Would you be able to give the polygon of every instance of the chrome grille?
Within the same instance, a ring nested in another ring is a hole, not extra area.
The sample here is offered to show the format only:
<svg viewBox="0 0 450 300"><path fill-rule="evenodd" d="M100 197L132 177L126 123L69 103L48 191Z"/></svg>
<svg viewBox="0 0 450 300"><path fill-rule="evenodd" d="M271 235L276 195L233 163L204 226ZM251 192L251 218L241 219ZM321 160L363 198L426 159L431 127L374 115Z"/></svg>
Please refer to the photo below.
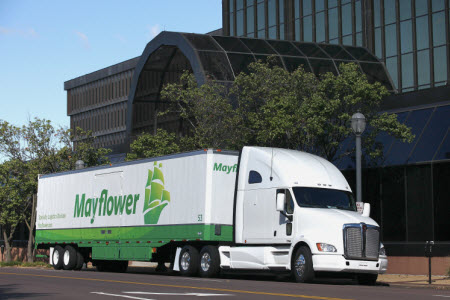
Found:
<svg viewBox="0 0 450 300"><path fill-rule="evenodd" d="M347 255L351 257L362 257L362 240L361 229L356 227L351 227L347 229L346 238L347 236Z"/></svg>
<svg viewBox="0 0 450 300"><path fill-rule="evenodd" d="M374 226L362 223L358 224L348 224L344 225L344 243L345 257L348 259L371 260L377 260L379 253L379 247L380 243L379 238L379 227Z"/></svg>

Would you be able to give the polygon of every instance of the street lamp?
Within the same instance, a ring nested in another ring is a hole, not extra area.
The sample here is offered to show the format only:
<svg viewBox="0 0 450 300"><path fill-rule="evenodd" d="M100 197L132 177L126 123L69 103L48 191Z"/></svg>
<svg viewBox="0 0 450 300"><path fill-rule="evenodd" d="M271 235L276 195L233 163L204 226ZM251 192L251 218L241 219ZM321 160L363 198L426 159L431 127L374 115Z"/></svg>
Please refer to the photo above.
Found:
<svg viewBox="0 0 450 300"><path fill-rule="evenodd" d="M357 198L357 202L362 202L361 191L361 136L365 129L366 125L366 120L364 115L358 112L353 115L351 119L351 126L354 133L356 137L356 182Z"/></svg>

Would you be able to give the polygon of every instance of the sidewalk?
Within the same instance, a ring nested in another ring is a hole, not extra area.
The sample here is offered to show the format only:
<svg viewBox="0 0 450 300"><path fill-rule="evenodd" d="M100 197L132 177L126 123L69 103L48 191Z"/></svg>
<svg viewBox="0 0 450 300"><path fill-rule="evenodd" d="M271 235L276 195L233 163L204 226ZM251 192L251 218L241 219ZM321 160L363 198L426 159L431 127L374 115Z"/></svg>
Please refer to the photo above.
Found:
<svg viewBox="0 0 450 300"><path fill-rule="evenodd" d="M392 286L398 286L421 287L425 288L446 289L450 289L450 277L446 276L432 276L432 283L428 285L428 276L422 275L400 275L388 274L378 275L378 283L384 283L388 284Z"/></svg>

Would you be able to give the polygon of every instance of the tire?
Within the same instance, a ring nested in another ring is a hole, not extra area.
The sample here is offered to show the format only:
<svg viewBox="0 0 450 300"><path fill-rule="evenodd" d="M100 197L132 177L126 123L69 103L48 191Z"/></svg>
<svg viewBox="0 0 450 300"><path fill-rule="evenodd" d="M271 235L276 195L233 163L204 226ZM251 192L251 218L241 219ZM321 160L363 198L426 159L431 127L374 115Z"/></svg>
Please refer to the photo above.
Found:
<svg viewBox="0 0 450 300"><path fill-rule="evenodd" d="M294 259L292 263L292 270L295 281L300 283L311 282L314 278L314 271L312 261L312 256L311 252L309 248L305 246L300 246L295 253Z"/></svg>
<svg viewBox="0 0 450 300"><path fill-rule="evenodd" d="M191 246L188 245L183 247L180 253L179 262L180 270L180 274L184 276L194 276L197 274L199 266L199 254L197 249Z"/></svg>
<svg viewBox="0 0 450 300"><path fill-rule="evenodd" d="M97 261L99 260L95 261L96 270L100 272L104 272L107 271L106 264L104 261Z"/></svg>
<svg viewBox="0 0 450 300"><path fill-rule="evenodd" d="M67 245L64 250L63 263L63 269L66 270L73 270L75 267L77 263L77 250L73 247L69 245Z"/></svg>
<svg viewBox="0 0 450 300"><path fill-rule="evenodd" d="M358 284L363 285L375 285L378 277L378 274L357 274L356 277Z"/></svg>
<svg viewBox="0 0 450 300"><path fill-rule="evenodd" d="M84 257L79 250L78 250L76 254L76 264L74 268L74 270L77 270L78 271L82 269L84 262Z"/></svg>
<svg viewBox="0 0 450 300"><path fill-rule="evenodd" d="M219 274L220 270L220 255L217 247L213 246L206 246L202 248L200 254L199 269L199 273L201 277L215 277Z"/></svg>
<svg viewBox="0 0 450 300"><path fill-rule="evenodd" d="M54 250L52 256L52 261L53 267L55 270L59 270L63 268L63 261L64 249L60 246L58 245L54 247Z"/></svg>

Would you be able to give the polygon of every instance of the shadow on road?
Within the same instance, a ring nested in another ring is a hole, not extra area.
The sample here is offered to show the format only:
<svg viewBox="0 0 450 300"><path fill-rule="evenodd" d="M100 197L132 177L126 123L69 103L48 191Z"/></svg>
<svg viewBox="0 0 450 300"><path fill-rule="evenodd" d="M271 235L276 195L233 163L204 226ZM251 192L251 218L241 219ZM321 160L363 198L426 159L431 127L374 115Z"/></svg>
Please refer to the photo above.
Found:
<svg viewBox="0 0 450 300"><path fill-rule="evenodd" d="M44 298L50 294L39 293L31 292L33 293L28 293L20 292L19 289L20 289L20 285L14 285L8 284L10 285L0 285L0 299L16 299L33 298L37 298L41 299Z"/></svg>

